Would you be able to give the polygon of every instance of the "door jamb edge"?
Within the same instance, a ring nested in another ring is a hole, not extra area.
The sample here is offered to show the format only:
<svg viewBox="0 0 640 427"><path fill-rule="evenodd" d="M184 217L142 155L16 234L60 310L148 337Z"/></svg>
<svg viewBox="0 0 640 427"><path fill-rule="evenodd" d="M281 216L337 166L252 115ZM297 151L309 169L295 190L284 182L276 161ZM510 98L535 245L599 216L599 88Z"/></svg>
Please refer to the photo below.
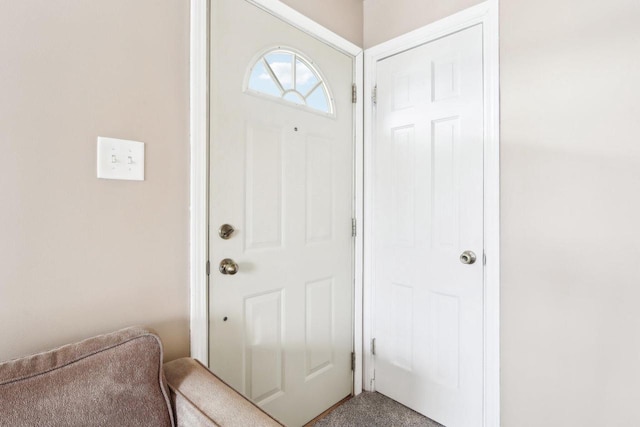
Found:
<svg viewBox="0 0 640 427"><path fill-rule="evenodd" d="M486 1L406 34L364 50L364 90L368 99L364 106L364 147L371 147L373 141L374 119L373 103L369 97L373 91L376 79L376 62L387 57L416 47L473 25L483 24L484 88L484 204L484 252L486 256L486 264L484 270L484 304L483 311L484 323L483 340L484 344L483 365L483 427L500 427L500 223L499 86L499 0ZM364 247L363 292L363 343L371 343L374 317L371 280L372 250L369 239ZM363 354L363 381L365 390L374 390L372 381L375 375L370 345L365 344ZM370 236L372 232L371 190L368 184L364 194L364 236ZM370 150L364 149L365 182L372 182L372 161Z"/></svg>

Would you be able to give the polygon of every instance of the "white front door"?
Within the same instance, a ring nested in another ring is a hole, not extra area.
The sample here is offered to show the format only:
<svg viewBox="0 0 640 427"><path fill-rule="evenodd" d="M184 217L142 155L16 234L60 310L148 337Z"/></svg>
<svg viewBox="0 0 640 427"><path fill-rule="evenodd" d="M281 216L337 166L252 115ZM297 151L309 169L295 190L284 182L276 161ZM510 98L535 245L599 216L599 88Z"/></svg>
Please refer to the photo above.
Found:
<svg viewBox="0 0 640 427"><path fill-rule="evenodd" d="M374 161L372 245L374 308L373 332L375 339L375 389L449 427L482 426L483 382L483 70L482 26L478 25L376 62L377 103L375 109Z"/></svg>
<svg viewBox="0 0 640 427"><path fill-rule="evenodd" d="M353 107L351 97L354 60L248 2L240 0L214 0L211 7L210 196L210 366L216 374L282 422L291 426L300 426L352 393L351 353L353 348L353 248L351 225L353 206ZM226 239L220 237L218 228L227 223L235 229ZM226 269L219 270L220 261L229 259Z"/></svg>

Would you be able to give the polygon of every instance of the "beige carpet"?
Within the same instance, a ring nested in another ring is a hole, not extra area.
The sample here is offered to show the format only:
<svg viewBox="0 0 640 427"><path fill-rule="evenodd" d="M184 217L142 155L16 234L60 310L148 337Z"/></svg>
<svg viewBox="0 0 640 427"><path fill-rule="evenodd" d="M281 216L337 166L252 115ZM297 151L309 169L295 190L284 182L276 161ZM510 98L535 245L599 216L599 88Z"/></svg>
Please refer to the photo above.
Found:
<svg viewBox="0 0 640 427"><path fill-rule="evenodd" d="M349 400L316 422L312 427L342 427L346 426L363 427L444 427L437 423L377 392L363 392L362 394Z"/></svg>

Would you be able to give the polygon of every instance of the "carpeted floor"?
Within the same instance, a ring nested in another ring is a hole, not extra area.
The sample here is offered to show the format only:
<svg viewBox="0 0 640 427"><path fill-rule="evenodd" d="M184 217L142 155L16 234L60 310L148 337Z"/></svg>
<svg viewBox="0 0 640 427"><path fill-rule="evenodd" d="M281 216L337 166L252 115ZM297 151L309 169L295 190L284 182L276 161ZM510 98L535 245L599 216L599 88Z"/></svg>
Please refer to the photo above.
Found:
<svg viewBox="0 0 640 427"><path fill-rule="evenodd" d="M349 400L313 424L313 427L406 427L442 427L441 425L433 421L389 398L376 392L363 392L362 394Z"/></svg>

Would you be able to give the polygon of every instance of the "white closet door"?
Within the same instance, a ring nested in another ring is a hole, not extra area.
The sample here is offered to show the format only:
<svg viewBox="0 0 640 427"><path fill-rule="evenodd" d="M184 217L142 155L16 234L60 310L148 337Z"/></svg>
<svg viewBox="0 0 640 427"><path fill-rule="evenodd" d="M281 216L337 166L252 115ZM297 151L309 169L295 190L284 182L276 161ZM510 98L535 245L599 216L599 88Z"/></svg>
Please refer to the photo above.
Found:
<svg viewBox="0 0 640 427"><path fill-rule="evenodd" d="M483 120L482 28L478 25L380 61L376 65L377 90L376 123L373 151L375 165L373 189L373 229L375 372L375 389L449 427L482 425L483 349ZM461 263L463 253L467 262L475 255L475 263Z"/></svg>

